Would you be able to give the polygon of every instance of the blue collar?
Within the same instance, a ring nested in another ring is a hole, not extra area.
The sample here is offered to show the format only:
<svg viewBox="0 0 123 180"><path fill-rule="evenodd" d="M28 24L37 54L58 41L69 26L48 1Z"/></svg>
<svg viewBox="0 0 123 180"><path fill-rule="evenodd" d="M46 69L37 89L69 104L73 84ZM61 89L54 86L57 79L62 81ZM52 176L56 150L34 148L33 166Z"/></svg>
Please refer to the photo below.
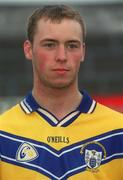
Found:
<svg viewBox="0 0 123 180"><path fill-rule="evenodd" d="M31 92L21 101L20 105L21 107L24 111L24 112L29 114L33 112L39 110L37 109L42 108L36 101L33 96ZM83 91L81 92L83 96L82 100L80 104L77 108L76 111L80 111L82 113L92 113L93 109L94 110L96 103L87 93L86 91Z"/></svg>

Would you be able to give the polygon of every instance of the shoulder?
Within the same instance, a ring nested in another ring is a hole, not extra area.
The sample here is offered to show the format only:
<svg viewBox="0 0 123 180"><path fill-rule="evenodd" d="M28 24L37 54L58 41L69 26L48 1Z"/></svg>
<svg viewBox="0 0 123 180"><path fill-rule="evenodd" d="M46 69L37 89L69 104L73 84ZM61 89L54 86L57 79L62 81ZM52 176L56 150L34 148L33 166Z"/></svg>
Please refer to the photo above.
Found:
<svg viewBox="0 0 123 180"><path fill-rule="evenodd" d="M101 111L108 113L113 113L114 114L123 116L123 114L122 113L115 110L109 107L104 105L97 102L97 109L96 107L97 110L103 112Z"/></svg>
<svg viewBox="0 0 123 180"><path fill-rule="evenodd" d="M19 104L18 104L14 106L0 115L0 127L1 127L5 124L7 124L12 123L10 122L17 120L15 119L19 119L17 118L22 116L23 113L24 115L24 113L21 108Z"/></svg>
<svg viewBox="0 0 123 180"><path fill-rule="evenodd" d="M13 114L19 111L20 107L20 105L18 104L14 106L9 109L1 114L0 117L0 119Z"/></svg>
<svg viewBox="0 0 123 180"><path fill-rule="evenodd" d="M94 112L96 114L102 118L107 119L107 121L111 119L112 120L120 120L123 124L123 114L110 108L99 103L98 102Z"/></svg>

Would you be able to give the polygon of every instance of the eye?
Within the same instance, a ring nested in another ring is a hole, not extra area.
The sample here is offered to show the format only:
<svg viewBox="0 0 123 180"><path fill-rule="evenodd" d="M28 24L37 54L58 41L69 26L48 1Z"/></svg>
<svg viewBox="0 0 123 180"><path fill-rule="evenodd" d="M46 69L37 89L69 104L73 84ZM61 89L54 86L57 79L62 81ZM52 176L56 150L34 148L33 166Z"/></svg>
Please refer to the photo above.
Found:
<svg viewBox="0 0 123 180"><path fill-rule="evenodd" d="M75 50L79 48L81 46L77 43L68 43L67 45L67 49L71 50Z"/></svg>
<svg viewBox="0 0 123 180"><path fill-rule="evenodd" d="M54 42L47 42L43 44L43 48L44 47L48 49L52 49L56 48L57 44Z"/></svg>

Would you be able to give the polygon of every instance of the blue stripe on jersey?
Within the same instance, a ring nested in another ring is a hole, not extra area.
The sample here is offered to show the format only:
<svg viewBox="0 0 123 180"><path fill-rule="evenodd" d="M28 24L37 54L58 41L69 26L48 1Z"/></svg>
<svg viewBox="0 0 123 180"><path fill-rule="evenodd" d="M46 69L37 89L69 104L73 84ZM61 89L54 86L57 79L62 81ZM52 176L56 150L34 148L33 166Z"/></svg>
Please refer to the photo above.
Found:
<svg viewBox="0 0 123 180"><path fill-rule="evenodd" d="M31 92L25 97L24 101L25 99L26 102L31 108L30 112L36 111L39 107L40 109L40 106L36 101L33 96Z"/></svg>
<svg viewBox="0 0 123 180"><path fill-rule="evenodd" d="M66 127L71 124L71 123L77 119L77 117L82 113L80 112L68 121L62 125L62 127ZM59 121L59 123L60 123L60 122Z"/></svg>
<svg viewBox="0 0 123 180"><path fill-rule="evenodd" d="M74 174L84 171L86 167L85 158L80 152L81 148L86 144L89 144L87 149L93 150L94 149L100 152L102 148L90 142L97 142L99 143L105 148L106 152L106 158L103 158L101 164L105 164L114 159L121 158L123 158L123 129L119 129L117 130L112 131L103 134L74 144L66 147L58 151L50 146L44 143L43 143L29 139L9 134L10 133L0 132L1 137L0 140L2 142L0 151L1 160L5 161L9 163L13 164L37 171L42 174L43 174L52 179L65 179L69 177ZM16 154L20 145L25 142L28 143L34 146L37 151L39 155L37 158L29 162L20 162L16 160Z"/></svg>
<svg viewBox="0 0 123 180"><path fill-rule="evenodd" d="M73 113L74 113L74 111L68 114L62 119L59 121L53 114L49 112L45 109L43 109L52 115L53 118L54 116L54 119L58 122L54 123L50 118L51 117L49 117L43 113L38 110L36 112L40 114L50 125L55 127L58 126L59 122L60 123L67 117ZM75 115L62 125L62 127L65 127L72 123L73 121L77 119L77 117L82 113L80 112L79 111L77 115Z"/></svg>
<svg viewBox="0 0 123 180"><path fill-rule="evenodd" d="M86 91L82 91L82 93L83 97L81 102L78 108L77 109L81 111L83 113L87 113L89 110L91 106L93 101L91 97L88 95Z"/></svg>
<svg viewBox="0 0 123 180"><path fill-rule="evenodd" d="M51 126L57 126L57 124L55 123L47 116L39 111L37 109L36 112L42 116L44 120L45 119ZM55 117L53 118L57 120L57 122L58 124L58 120L57 119L52 113L52 116ZM51 114L51 113L50 112L50 114Z"/></svg>

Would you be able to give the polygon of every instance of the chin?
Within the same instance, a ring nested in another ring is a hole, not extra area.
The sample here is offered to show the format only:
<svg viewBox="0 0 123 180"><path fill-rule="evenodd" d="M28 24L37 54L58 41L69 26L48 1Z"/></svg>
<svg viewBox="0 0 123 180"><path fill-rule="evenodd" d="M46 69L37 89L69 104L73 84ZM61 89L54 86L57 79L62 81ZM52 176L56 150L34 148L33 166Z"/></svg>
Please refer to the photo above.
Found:
<svg viewBox="0 0 123 180"><path fill-rule="evenodd" d="M58 80L55 79L42 81L42 82L44 85L45 86L50 87L48 88L61 89L69 88L75 85L76 83L76 78L71 79L73 78L69 79L66 78L66 80L64 79L65 80L61 79L63 80L59 79L60 80L56 79Z"/></svg>
<svg viewBox="0 0 123 180"><path fill-rule="evenodd" d="M73 82L67 82L65 83L61 82L59 83L55 83L49 86L56 89L65 89L71 87L73 84Z"/></svg>

